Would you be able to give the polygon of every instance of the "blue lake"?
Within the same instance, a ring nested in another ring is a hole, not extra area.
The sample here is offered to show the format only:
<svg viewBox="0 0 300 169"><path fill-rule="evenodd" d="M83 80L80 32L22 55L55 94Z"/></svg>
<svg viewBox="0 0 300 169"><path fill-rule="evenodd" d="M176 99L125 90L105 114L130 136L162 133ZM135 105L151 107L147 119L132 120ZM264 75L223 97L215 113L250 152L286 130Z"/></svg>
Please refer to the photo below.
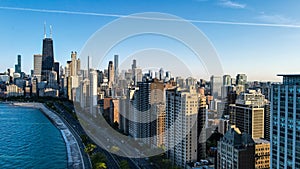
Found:
<svg viewBox="0 0 300 169"><path fill-rule="evenodd" d="M67 156L65 144L60 132L43 113L36 109L17 107L6 104L0 104L0 169L4 168L11 169L15 168L42 169L63 169L67 168Z"/></svg>

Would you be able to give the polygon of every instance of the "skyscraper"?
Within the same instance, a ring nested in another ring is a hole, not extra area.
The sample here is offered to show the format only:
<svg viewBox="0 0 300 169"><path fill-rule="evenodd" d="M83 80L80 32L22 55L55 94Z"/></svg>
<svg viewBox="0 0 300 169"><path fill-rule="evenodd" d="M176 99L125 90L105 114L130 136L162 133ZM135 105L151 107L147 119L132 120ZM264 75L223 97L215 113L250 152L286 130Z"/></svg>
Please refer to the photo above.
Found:
<svg viewBox="0 0 300 169"><path fill-rule="evenodd" d="M114 82L117 84L119 73L119 55L114 55L114 65L115 63L114 68Z"/></svg>
<svg viewBox="0 0 300 169"><path fill-rule="evenodd" d="M135 59L134 58L132 66L132 70L137 68L137 63Z"/></svg>
<svg viewBox="0 0 300 169"><path fill-rule="evenodd" d="M183 90L179 88L170 89L166 91L166 127L167 131L166 138L166 147L168 151L167 154L170 159L172 163L185 168L186 162L195 162L197 159L197 126L198 102L198 95L196 91L194 86L191 86L190 89Z"/></svg>
<svg viewBox="0 0 300 169"><path fill-rule="evenodd" d="M89 74L90 84L90 113L94 115L95 115L96 111L97 103L97 83L98 85L97 78L97 71L93 70L90 70Z"/></svg>
<svg viewBox="0 0 300 169"><path fill-rule="evenodd" d="M214 99L216 99L220 97L221 97L222 80L223 79L219 76L213 76L215 75L211 76L210 80L211 86L211 95L212 95Z"/></svg>
<svg viewBox="0 0 300 169"><path fill-rule="evenodd" d="M240 129L241 132L245 132L251 135L253 139L257 139L265 137L264 136L264 121L265 123L264 114L265 98L262 94L253 90L252 90L247 93L241 93L238 97L236 101L236 104L231 104L229 105L230 117L230 124L235 126Z"/></svg>
<svg viewBox="0 0 300 169"><path fill-rule="evenodd" d="M201 88L199 93L198 96L199 97L198 106L197 125L197 160L199 161L206 158L206 117L208 109L208 107L206 103L206 98L204 90L204 88Z"/></svg>
<svg viewBox="0 0 300 169"><path fill-rule="evenodd" d="M16 73L20 73L21 75L21 55L17 55L17 64L15 66L15 71Z"/></svg>
<svg viewBox="0 0 300 169"><path fill-rule="evenodd" d="M109 86L111 89L113 82L114 84L114 79L115 81L114 76L114 66L112 61L109 61L108 68L108 80Z"/></svg>
<svg viewBox="0 0 300 169"><path fill-rule="evenodd" d="M47 80L47 79L49 72L53 70L54 66L54 58L53 45L53 41L51 36L52 36L52 30L50 30L51 32L51 34L50 38L47 38L46 34L46 30L45 28L42 50L42 80Z"/></svg>
<svg viewBox="0 0 300 169"><path fill-rule="evenodd" d="M130 131L135 131L130 134L134 137L139 138L143 138L144 142L152 146L157 144L157 141L151 138L157 136L157 128L160 128L160 126L157 127L157 117L161 114L163 109L160 109L160 105L164 105L164 83L155 79L153 80L149 80L137 83L138 90L135 91L134 96L134 104L133 102L134 107L133 114L136 121L132 123ZM137 129L136 131L133 129Z"/></svg>
<svg viewBox="0 0 300 169"><path fill-rule="evenodd" d="M41 80L42 64L42 55L38 54L35 54L34 57L34 76L37 77L38 82L42 81Z"/></svg>
<svg viewBox="0 0 300 169"><path fill-rule="evenodd" d="M271 168L286 168L293 169L300 168L300 96L300 74L293 74L289 75L278 75L283 77L283 84L276 84L272 85L271 96L271 135Z"/></svg>

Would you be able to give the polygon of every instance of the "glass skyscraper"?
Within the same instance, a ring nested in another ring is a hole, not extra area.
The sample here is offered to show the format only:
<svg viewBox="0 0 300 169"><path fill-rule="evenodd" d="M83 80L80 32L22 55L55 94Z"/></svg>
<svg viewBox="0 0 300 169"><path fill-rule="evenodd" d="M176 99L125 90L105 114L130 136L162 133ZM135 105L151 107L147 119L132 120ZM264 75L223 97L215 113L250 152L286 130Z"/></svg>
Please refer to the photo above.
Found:
<svg viewBox="0 0 300 169"><path fill-rule="evenodd" d="M271 168L276 168L293 169L300 168L300 75L278 75L283 77L283 84L278 84L272 85L271 100L271 164Z"/></svg>
<svg viewBox="0 0 300 169"><path fill-rule="evenodd" d="M53 46L53 42L52 38L44 38L43 41L42 58L42 78L43 80L47 80L50 70L51 72L54 68L54 61Z"/></svg>

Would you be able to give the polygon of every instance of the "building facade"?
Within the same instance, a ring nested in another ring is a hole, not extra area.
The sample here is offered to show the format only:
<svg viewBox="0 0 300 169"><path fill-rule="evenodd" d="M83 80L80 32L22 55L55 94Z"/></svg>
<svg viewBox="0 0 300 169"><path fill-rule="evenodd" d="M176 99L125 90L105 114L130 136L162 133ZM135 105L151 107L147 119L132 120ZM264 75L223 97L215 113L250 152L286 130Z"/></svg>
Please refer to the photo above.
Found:
<svg viewBox="0 0 300 169"><path fill-rule="evenodd" d="M270 167L270 142L266 140L262 139L254 139L255 143L255 168L258 169L269 169Z"/></svg>
<svg viewBox="0 0 300 169"><path fill-rule="evenodd" d="M271 96L271 128L270 126L271 134L271 168L284 168L293 169L300 168L300 75L278 75L283 77L283 84L278 84L272 85Z"/></svg>
<svg viewBox="0 0 300 169"><path fill-rule="evenodd" d="M216 168L219 169L254 169L255 167L255 143L249 134L245 133L241 133L238 128L232 127L234 128L229 129L224 136L218 143L217 161L217 165Z"/></svg>
<svg viewBox="0 0 300 169"><path fill-rule="evenodd" d="M197 126L198 102L198 94L193 86L188 89L182 89L178 88L170 89L166 91L166 145L168 158L172 161L172 163L177 165L183 167L189 162L193 162L197 161Z"/></svg>

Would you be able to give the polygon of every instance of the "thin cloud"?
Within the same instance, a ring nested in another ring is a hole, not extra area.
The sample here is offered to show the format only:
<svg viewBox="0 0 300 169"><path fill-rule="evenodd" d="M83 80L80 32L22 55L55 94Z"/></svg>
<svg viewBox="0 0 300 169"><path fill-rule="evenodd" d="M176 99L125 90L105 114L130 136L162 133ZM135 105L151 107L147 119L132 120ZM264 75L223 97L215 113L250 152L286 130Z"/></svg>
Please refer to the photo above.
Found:
<svg viewBox="0 0 300 169"><path fill-rule="evenodd" d="M221 0L220 5L224 7L231 8L242 9L246 8L246 4L243 4L231 1L232 0Z"/></svg>
<svg viewBox="0 0 300 169"><path fill-rule="evenodd" d="M268 15L264 13L260 13L262 14L255 19L257 19L262 22L272 23L277 24L297 24L298 26L299 22L294 19L281 15L277 14L273 15Z"/></svg>
<svg viewBox="0 0 300 169"><path fill-rule="evenodd" d="M208 20L192 20L186 19L188 20L180 19L172 19L164 18L146 17L138 16L126 15L112 14L98 13L84 12L68 11L58 10L38 9L26 8L6 7L1 7L0 5L0 9L7 10L29 11L31 12L52 13L66 14L77 15L99 16L104 17L110 17L121 18L123 17L135 19L152 20L166 21L187 22L195 23L210 24L229 25L250 26L271 27L295 28L300 28L300 24L285 24L267 23L263 23L243 22L234 22L228 21Z"/></svg>

